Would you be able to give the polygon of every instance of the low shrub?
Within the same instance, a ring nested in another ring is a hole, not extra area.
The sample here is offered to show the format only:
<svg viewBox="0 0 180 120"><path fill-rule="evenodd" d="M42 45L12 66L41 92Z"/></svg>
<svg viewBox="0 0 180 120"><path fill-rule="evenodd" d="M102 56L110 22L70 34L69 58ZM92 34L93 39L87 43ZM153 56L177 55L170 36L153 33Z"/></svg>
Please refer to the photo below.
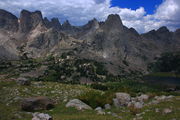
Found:
<svg viewBox="0 0 180 120"><path fill-rule="evenodd" d="M108 90L108 87L102 84L93 84L92 83L91 88L104 91Z"/></svg>
<svg viewBox="0 0 180 120"><path fill-rule="evenodd" d="M133 106L130 106L128 107L132 115L136 115L136 114L140 113L140 109L136 108L132 105Z"/></svg>
<svg viewBox="0 0 180 120"><path fill-rule="evenodd" d="M89 105L93 108L100 107L104 107L105 104L112 104L112 100L114 96L114 95L110 93L106 93L91 91L86 93L85 93L79 96L78 99L79 99L85 103Z"/></svg>

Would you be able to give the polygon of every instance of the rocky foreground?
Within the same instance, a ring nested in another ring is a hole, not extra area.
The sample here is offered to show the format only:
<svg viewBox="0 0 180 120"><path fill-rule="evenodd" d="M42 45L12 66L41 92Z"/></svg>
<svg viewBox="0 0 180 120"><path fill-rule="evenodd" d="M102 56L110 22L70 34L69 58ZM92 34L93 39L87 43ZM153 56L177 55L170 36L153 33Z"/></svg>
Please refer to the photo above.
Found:
<svg viewBox="0 0 180 120"><path fill-rule="evenodd" d="M25 120L23 119L32 120L79 120L79 119L86 120L139 120L143 120L147 119L154 120L178 120L180 116L180 97L172 95L157 95L150 93L145 94L139 93L136 96L123 92L110 93L114 94L110 99L111 102L104 103L103 106L94 106L83 100L80 96L85 93L93 93L97 92L101 94L105 94L105 91L96 90L82 85L69 85L57 83L41 82L31 82L31 84L22 84L11 82L0 82L1 89L0 90L1 93L0 98L0 116L1 120L8 120L12 119L19 120ZM109 97L108 95L104 97Z"/></svg>

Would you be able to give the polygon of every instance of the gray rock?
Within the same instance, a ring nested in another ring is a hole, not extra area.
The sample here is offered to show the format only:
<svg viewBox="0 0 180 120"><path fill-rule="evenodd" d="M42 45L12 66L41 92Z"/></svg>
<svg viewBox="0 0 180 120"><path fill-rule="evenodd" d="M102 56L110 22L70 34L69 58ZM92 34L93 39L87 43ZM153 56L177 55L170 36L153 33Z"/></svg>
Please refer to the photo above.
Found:
<svg viewBox="0 0 180 120"><path fill-rule="evenodd" d="M134 106L136 109L140 109L143 108L143 103L137 102L136 103L135 101Z"/></svg>
<svg viewBox="0 0 180 120"><path fill-rule="evenodd" d="M172 112L172 109L166 108L163 110L163 113L167 114Z"/></svg>
<svg viewBox="0 0 180 120"><path fill-rule="evenodd" d="M98 107L94 110L97 111L97 114L104 115L106 114L102 108L100 107Z"/></svg>
<svg viewBox="0 0 180 120"><path fill-rule="evenodd" d="M66 107L74 107L79 110L92 110L92 108L88 105L78 99L72 99L74 100L70 100L66 105Z"/></svg>
<svg viewBox="0 0 180 120"><path fill-rule="evenodd" d="M156 108L155 111L156 113L160 112L158 108Z"/></svg>
<svg viewBox="0 0 180 120"><path fill-rule="evenodd" d="M139 109L143 108L143 103L141 102L130 102L128 105L128 107L133 107L137 109Z"/></svg>
<svg viewBox="0 0 180 120"><path fill-rule="evenodd" d="M113 101L113 105L118 108L121 106L117 98L114 98Z"/></svg>
<svg viewBox="0 0 180 120"><path fill-rule="evenodd" d="M148 100L149 98L149 96L144 94L142 95L137 97L137 99L139 102L143 102Z"/></svg>
<svg viewBox="0 0 180 120"><path fill-rule="evenodd" d="M162 95L164 96L157 96L154 98L158 101L164 101L166 98L166 96Z"/></svg>
<svg viewBox="0 0 180 120"><path fill-rule="evenodd" d="M101 111L97 111L97 114L101 115L105 115L106 114L102 109Z"/></svg>
<svg viewBox="0 0 180 120"><path fill-rule="evenodd" d="M99 111L104 110L100 107L98 107L94 109L96 110L94 111Z"/></svg>
<svg viewBox="0 0 180 120"><path fill-rule="evenodd" d="M164 101L172 99L174 96L170 95L171 96L167 96L161 95L163 96L156 96L155 99L156 100L160 102L160 101Z"/></svg>
<svg viewBox="0 0 180 120"><path fill-rule="evenodd" d="M54 102L50 99L46 97L42 96L40 96L38 97L26 98L22 100L21 107L22 110L27 111L42 110L48 110L54 107Z"/></svg>
<svg viewBox="0 0 180 120"><path fill-rule="evenodd" d="M31 84L31 81L26 78L21 77L17 79L17 83L20 85L27 85L27 86Z"/></svg>
<svg viewBox="0 0 180 120"><path fill-rule="evenodd" d="M105 104L104 108L107 109L105 110L111 109L111 105L109 104Z"/></svg>
<svg viewBox="0 0 180 120"><path fill-rule="evenodd" d="M42 113L34 113L33 116L32 120L53 120L53 119L50 115Z"/></svg>
<svg viewBox="0 0 180 120"><path fill-rule="evenodd" d="M129 94L125 93L116 93L116 97L118 101L121 106L127 106L128 104L131 100L131 98Z"/></svg>

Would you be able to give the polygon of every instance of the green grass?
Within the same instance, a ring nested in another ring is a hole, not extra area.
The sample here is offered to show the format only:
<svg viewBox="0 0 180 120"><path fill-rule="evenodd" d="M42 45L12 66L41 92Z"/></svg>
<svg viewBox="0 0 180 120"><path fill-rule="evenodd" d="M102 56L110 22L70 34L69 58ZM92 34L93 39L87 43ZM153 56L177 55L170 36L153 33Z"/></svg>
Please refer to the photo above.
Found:
<svg viewBox="0 0 180 120"><path fill-rule="evenodd" d="M56 105L58 106L51 111L48 111L47 113L53 116L55 120L118 120L118 119L110 115L99 115L94 111L91 110L79 111L73 108L66 108L64 104L59 104L61 105Z"/></svg>
<svg viewBox="0 0 180 120"><path fill-rule="evenodd" d="M0 81L0 120L31 120L32 116L26 112L21 111L20 106L20 99L17 98L22 98L34 96L47 96L52 99L56 101L57 104L55 106L52 110L38 111L43 113L47 113L52 116L53 116L54 120L119 120L118 118L114 117L111 115L105 114L107 115L99 115L93 110L91 110L79 111L74 108L66 108L65 105L68 102L64 102L64 100L68 100L70 99L77 98L77 96L82 95L85 93L91 93L96 92L100 93L113 92L111 91L106 91L106 92L93 89L87 86L77 85L72 85L64 84L53 82L32 82L32 86L20 86L18 85L14 82L4 82ZM150 105L145 107L137 112L141 113L145 113L141 115L142 119L143 120L170 120L174 118L177 120L180 118L180 97L176 96L175 98L170 101L162 102L156 105ZM125 107L118 108L112 107L112 109L110 110L106 110L106 112L116 113L118 115L122 117L122 120L133 120L131 119L138 117L132 113L129 108ZM172 113L166 114L162 112L164 108L168 108L172 109ZM160 112L156 113L154 110L158 108ZM36 84L42 84L38 86ZM107 96L109 96L108 93Z"/></svg>
<svg viewBox="0 0 180 120"><path fill-rule="evenodd" d="M148 111L150 112L145 112L144 116L143 114L142 116L144 120L150 120L148 119L155 120L172 120L174 118L177 120L179 120L180 116L180 97L177 97L173 99L174 100L158 103L160 104L148 106L141 110L142 111L150 110ZM166 108L172 109L172 113L168 113L168 114L163 113L163 110ZM155 112L155 109L159 109L159 112Z"/></svg>

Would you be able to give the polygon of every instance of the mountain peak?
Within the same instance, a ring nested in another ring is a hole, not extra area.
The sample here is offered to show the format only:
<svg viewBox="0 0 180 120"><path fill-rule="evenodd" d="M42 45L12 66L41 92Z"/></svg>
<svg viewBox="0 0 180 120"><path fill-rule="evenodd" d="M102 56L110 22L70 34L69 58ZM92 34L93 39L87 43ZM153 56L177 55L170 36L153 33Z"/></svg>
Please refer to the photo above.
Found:
<svg viewBox="0 0 180 120"><path fill-rule="evenodd" d="M105 22L105 26L109 27L108 28L109 30L109 28L121 30L123 29L123 25L120 17L118 14L111 14L111 16L110 14Z"/></svg>
<svg viewBox="0 0 180 120"><path fill-rule="evenodd" d="M31 12L26 10L22 10L20 16L20 31L23 32L28 32L32 29L36 27L38 24L43 23L43 19L42 14L40 11Z"/></svg>
<svg viewBox="0 0 180 120"><path fill-rule="evenodd" d="M58 18L52 18L51 21L51 26L56 29L59 30L61 29L61 25Z"/></svg>
<svg viewBox="0 0 180 120"><path fill-rule="evenodd" d="M117 14L110 14L105 22L107 23L108 22L115 22L121 25L122 25L122 22L120 16Z"/></svg>
<svg viewBox="0 0 180 120"><path fill-rule="evenodd" d="M165 26L160 27L157 31L158 32L162 32L160 33L165 32L169 32L169 29Z"/></svg>
<svg viewBox="0 0 180 120"><path fill-rule="evenodd" d="M72 26L67 19L62 25L63 30L68 30L72 28Z"/></svg>
<svg viewBox="0 0 180 120"><path fill-rule="evenodd" d="M67 19L62 25L65 26L71 26L71 25Z"/></svg>
<svg viewBox="0 0 180 120"><path fill-rule="evenodd" d="M0 9L0 28L1 28L12 31L17 31L18 29L18 18L16 16L9 12L4 10Z"/></svg>

